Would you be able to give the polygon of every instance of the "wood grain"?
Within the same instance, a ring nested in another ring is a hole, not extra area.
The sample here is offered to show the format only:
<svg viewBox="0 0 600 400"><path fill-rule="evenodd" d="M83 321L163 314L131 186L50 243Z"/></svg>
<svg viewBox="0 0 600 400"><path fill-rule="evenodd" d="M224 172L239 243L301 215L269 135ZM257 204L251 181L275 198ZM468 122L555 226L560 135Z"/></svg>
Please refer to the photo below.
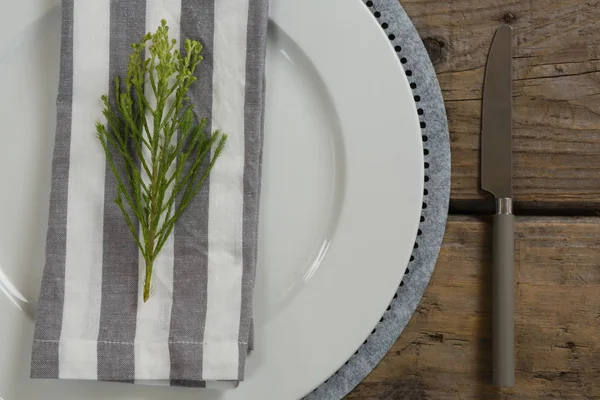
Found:
<svg viewBox="0 0 600 400"><path fill-rule="evenodd" d="M516 342L517 384L515 388L502 390L491 387L491 319L490 222L487 217L451 216L443 248L432 280L416 312L402 335L381 363L347 398L356 400L427 399L600 399L600 218L567 216L572 215L598 215L600 210L600 0L505 0L402 0L402 4L414 23L433 61L444 96L449 120L452 156L451 211L472 214L488 214L493 208L491 200L479 188L480 116L485 63L494 32L501 24L510 23L514 28L514 180L516 211L546 217L518 217L516 225Z"/></svg>
<svg viewBox="0 0 600 400"><path fill-rule="evenodd" d="M490 223L486 217L455 216L450 219L444 243L434 275L422 301L404 332L382 362L348 398L357 400L426 399L598 399L600 393L600 219L569 217L554 218L520 217L516 219L516 312L515 316L517 381L515 390L496 390L489 385L491 369Z"/></svg>
<svg viewBox="0 0 600 400"><path fill-rule="evenodd" d="M492 206L479 187L480 116L483 78L486 59L495 30L502 24L509 22L514 28L514 186L517 211L528 212L544 209L600 211L600 1L596 0L509 0L402 0L402 4L424 40L436 69L445 100L450 127L452 156L452 203L461 211L489 211Z"/></svg>

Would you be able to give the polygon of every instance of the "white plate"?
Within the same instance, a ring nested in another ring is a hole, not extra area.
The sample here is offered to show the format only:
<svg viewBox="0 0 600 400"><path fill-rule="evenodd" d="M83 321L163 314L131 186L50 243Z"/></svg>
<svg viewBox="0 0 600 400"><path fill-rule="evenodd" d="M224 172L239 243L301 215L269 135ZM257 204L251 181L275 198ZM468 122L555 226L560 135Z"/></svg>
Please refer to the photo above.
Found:
<svg viewBox="0 0 600 400"><path fill-rule="evenodd" d="M402 278L414 242L421 210L423 166L420 130L412 95L402 68L386 36L360 0L272 0L268 50L268 88L256 306L257 350L248 360L247 379L236 391L203 393L201 398L229 400L297 399L306 394L334 373L358 348L381 317ZM0 292L0 337L0 396L6 400L40 399L51 400L107 399L198 399L198 390L90 382L42 381L28 379L33 317L43 267L55 118L55 100L58 77L60 26L59 0L1 0L4 24L0 25L0 84L4 93L0 98L0 176L2 221L0 225Z"/></svg>

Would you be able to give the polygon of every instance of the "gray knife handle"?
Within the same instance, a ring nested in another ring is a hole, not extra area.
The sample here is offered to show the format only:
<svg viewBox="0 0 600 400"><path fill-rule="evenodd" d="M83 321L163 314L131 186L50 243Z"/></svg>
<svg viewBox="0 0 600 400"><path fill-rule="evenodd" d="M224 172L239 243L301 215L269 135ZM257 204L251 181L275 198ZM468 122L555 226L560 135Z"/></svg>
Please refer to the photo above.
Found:
<svg viewBox="0 0 600 400"><path fill-rule="evenodd" d="M512 204L509 199L498 199L498 213L494 216L493 227L493 351L493 384L498 387L513 387L515 382L514 349L514 217L512 213Z"/></svg>

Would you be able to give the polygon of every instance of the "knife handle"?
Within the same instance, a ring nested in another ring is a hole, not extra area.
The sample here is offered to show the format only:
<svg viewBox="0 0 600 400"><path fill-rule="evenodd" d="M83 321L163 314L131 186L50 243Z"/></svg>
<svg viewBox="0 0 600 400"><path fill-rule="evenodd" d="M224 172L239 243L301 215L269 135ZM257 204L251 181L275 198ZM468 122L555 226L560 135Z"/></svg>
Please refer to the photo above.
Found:
<svg viewBox="0 0 600 400"><path fill-rule="evenodd" d="M515 382L514 349L514 217L512 213L512 199L503 198L497 200L497 213L494 217L493 226L493 356L493 385L499 387L513 387Z"/></svg>

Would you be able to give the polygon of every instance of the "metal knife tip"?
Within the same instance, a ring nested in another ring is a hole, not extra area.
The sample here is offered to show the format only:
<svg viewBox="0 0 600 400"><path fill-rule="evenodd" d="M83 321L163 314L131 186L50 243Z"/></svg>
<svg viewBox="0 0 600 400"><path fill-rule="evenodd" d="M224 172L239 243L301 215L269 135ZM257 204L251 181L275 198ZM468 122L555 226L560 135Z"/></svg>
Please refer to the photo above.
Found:
<svg viewBox="0 0 600 400"><path fill-rule="evenodd" d="M504 24L497 29L496 34L512 34L513 30L513 28L512 26L508 24Z"/></svg>

